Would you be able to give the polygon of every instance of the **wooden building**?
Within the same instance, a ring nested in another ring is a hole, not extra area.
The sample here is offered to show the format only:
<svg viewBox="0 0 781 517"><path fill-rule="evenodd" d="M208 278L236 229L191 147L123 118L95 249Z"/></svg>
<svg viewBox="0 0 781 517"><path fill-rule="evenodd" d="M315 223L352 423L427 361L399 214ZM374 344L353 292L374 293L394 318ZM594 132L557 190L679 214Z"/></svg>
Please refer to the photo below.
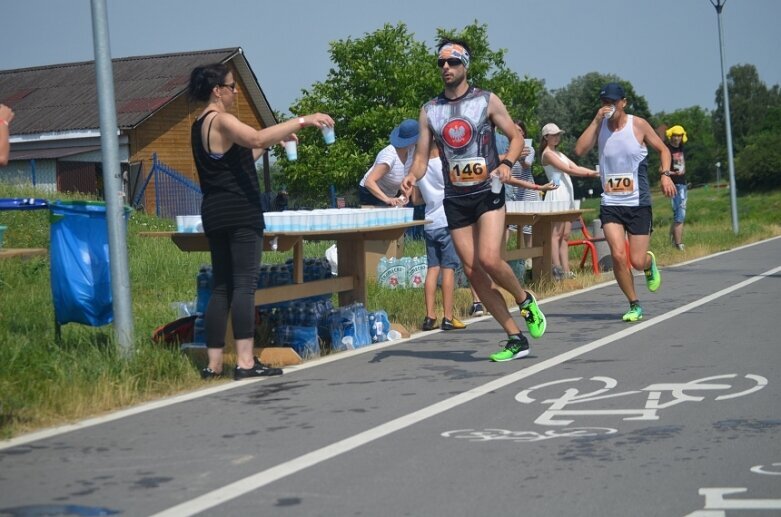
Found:
<svg viewBox="0 0 781 517"><path fill-rule="evenodd" d="M241 48L232 48L112 59L119 143L119 155L129 201L147 176L155 152L160 161L198 183L190 143L190 127L204 105L189 101L187 90L191 71L195 66L218 62L228 64L238 84L238 100L234 106L234 114L245 123L258 128L268 127L278 122ZM94 61L0 71L0 102L9 106L16 112L11 127L11 148L9 164L0 169L0 181L31 184L45 192L76 191L99 194L102 185L99 112ZM155 202L154 185L150 185L145 194L144 205L147 211L153 211ZM268 160L264 159L266 172L268 177Z"/></svg>

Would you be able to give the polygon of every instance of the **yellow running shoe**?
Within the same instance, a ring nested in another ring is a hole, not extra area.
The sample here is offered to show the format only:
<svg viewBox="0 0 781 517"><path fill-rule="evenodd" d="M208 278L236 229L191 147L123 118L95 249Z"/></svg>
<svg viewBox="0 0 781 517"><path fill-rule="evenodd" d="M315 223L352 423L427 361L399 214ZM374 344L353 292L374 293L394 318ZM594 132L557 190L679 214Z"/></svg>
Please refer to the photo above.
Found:
<svg viewBox="0 0 781 517"><path fill-rule="evenodd" d="M453 319L448 320L447 318L443 318L440 328L445 331L450 330L457 330L466 328L466 325L455 317L451 318Z"/></svg>

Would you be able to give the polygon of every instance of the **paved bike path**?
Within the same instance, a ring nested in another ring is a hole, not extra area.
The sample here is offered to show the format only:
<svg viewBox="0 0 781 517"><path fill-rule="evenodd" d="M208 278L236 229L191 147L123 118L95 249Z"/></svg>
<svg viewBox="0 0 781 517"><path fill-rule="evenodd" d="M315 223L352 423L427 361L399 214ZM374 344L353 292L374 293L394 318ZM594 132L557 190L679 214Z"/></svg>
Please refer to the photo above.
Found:
<svg viewBox="0 0 781 517"><path fill-rule="evenodd" d="M746 488L739 496L710 492L712 501L739 498L781 499L781 457L777 403L780 392L773 374L781 359L775 329L781 292L778 272L755 282L756 276L781 266L781 240L777 239L664 271L661 291L649 295L639 277L635 281L646 311L646 321L631 326L618 320L627 305L614 284L542 302L550 326L545 338L534 342L530 358L497 364L486 361L503 332L490 318L472 323L466 331L432 334L286 373L282 378L263 380L96 426L0 450L0 510L48 504L107 508L128 515L169 514L256 515L574 515L686 515L704 507L705 497L698 491L715 487ZM541 401L562 396L568 387L583 395L611 384L617 384L602 395L636 392L568 406L601 412L575 416L571 425L539 423L549 407ZM683 383L721 375L735 375L711 382L729 389L690 393L706 400L681 402L671 391L646 389L666 383ZM730 394L751 391L764 377L768 385L743 396L715 401L716 392ZM650 415L647 402L658 395L660 404L676 402ZM528 393L529 403L518 393L548 383ZM642 410L645 420L626 420Z"/></svg>

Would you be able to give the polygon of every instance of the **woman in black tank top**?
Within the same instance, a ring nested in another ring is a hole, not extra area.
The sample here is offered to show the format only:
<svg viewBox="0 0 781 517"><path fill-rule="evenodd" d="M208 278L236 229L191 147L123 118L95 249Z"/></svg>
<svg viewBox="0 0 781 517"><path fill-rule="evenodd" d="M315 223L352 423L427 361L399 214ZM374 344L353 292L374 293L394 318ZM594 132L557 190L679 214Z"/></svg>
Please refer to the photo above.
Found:
<svg viewBox="0 0 781 517"><path fill-rule="evenodd" d="M307 126L333 127L334 121L328 114L316 113L296 118L259 130L243 123L230 112L238 93L236 80L230 68L222 63L195 67L191 73L189 92L191 99L208 103L193 125L191 135L193 154L203 194L201 214L205 233L210 245L214 286L205 315L205 325L209 364L200 374L206 379L222 375L224 346L228 314L232 314L232 323L238 361L233 373L235 379L281 374L282 370L263 366L254 355L254 299L262 249L263 220L255 161L271 146L287 140L296 140L295 131Z"/></svg>

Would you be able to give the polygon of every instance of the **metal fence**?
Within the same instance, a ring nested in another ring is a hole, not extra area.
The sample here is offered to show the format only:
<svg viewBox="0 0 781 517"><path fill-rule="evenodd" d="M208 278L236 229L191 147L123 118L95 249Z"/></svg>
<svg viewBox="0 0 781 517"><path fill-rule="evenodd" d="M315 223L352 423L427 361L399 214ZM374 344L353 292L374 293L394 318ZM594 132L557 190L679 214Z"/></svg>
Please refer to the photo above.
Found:
<svg viewBox="0 0 781 517"><path fill-rule="evenodd" d="M153 161L152 166L142 186L136 194L133 200L133 206L139 208L143 206L146 191L151 183L154 189L155 207L155 214L159 217L174 218L178 215L200 215L201 203L203 195L198 185L173 169L159 161L156 152L152 157Z"/></svg>

